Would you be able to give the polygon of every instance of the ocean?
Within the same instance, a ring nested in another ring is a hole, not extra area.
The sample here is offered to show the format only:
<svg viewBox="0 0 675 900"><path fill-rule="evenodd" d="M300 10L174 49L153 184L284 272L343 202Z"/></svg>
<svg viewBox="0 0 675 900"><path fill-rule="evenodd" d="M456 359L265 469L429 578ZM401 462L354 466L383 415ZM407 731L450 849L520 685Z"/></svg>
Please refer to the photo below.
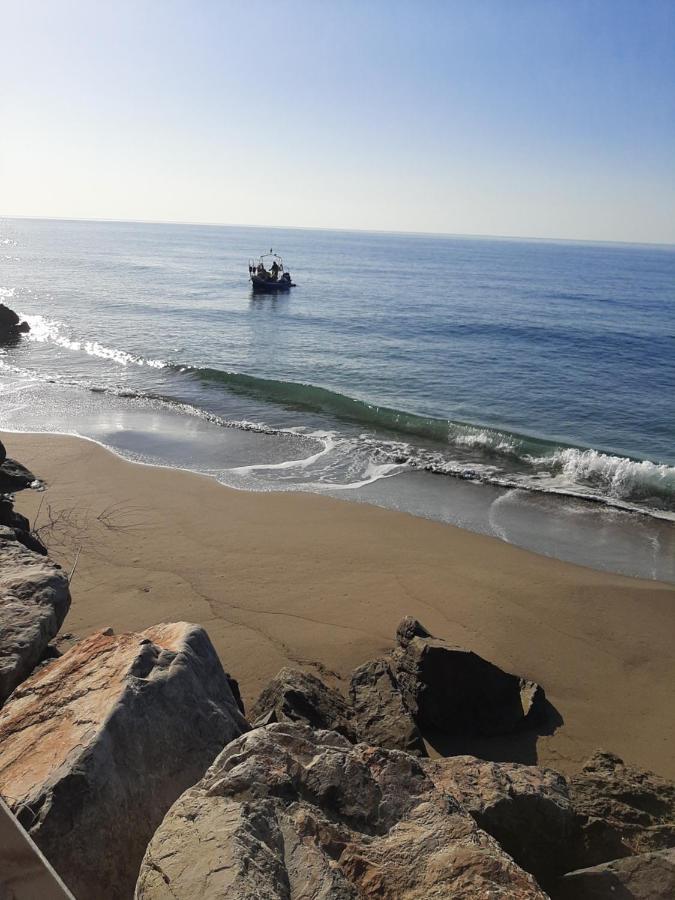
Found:
<svg viewBox="0 0 675 900"><path fill-rule="evenodd" d="M132 460L201 471L232 487L247 490L304 490L399 509L485 533L544 554L616 572L675 581L675 247L246 227L0 219L0 299L30 321L31 333L14 345L0 348L0 425L4 430L70 432L94 439ZM272 248L281 254L297 286L284 295L253 295L248 280L248 260Z"/></svg>

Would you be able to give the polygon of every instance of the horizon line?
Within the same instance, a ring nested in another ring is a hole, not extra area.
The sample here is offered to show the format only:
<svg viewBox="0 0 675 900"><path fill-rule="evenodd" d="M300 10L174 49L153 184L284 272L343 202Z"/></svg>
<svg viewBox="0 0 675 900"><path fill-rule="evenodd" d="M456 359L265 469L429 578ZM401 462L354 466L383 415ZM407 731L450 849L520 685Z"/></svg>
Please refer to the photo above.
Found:
<svg viewBox="0 0 675 900"><path fill-rule="evenodd" d="M259 225L243 223L214 222L190 220L165 220L92 217L57 216L13 215L0 214L0 219L12 219L42 221L123 224L165 225L178 226L201 226L223 228L238 228L313 231L335 232L449 238L468 238L513 241L606 244L653 247L675 248L675 242L614 240L609 239L556 237L540 237L521 235L506 235L478 233L420 231L411 231L391 229L373 229L369 228L292 225Z"/></svg>

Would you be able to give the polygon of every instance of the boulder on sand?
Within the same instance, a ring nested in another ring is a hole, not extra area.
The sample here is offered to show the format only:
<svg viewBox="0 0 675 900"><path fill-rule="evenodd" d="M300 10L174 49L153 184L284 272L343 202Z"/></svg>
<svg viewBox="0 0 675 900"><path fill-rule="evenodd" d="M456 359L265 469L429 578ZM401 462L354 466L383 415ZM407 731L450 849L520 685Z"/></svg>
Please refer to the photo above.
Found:
<svg viewBox="0 0 675 900"><path fill-rule="evenodd" d="M137 634L113 635L110 629L84 639L23 683L0 713L0 793L78 900L130 898L145 848L168 808L184 790L198 780L225 744L249 728L238 708L220 662L205 631L199 626L182 623L157 625Z"/></svg>
<svg viewBox="0 0 675 900"><path fill-rule="evenodd" d="M607 900L612 897L618 900L671 900L675 895L675 850L671 849L619 859L593 867L571 872L562 877L550 892L552 900Z"/></svg>
<svg viewBox="0 0 675 900"><path fill-rule="evenodd" d="M256 725L264 725L276 722L301 722L314 728L337 731L351 741L355 741L356 737L351 720L351 712L344 697L312 674L284 666L262 691L250 712L251 721Z"/></svg>
<svg viewBox="0 0 675 900"><path fill-rule="evenodd" d="M19 315L4 304L0 303L0 341L15 338L22 334L30 332L30 327L28 323L20 320Z"/></svg>
<svg viewBox="0 0 675 900"><path fill-rule="evenodd" d="M414 756L359 744L354 746L335 732L317 731L300 724L281 723L258 728L229 744L201 780L175 803L150 842L141 866L135 900L201 900L263 898L270 900L356 900L367 896L383 900L485 897L514 900L545 899L532 876L520 869L460 806L436 789Z"/></svg>
<svg viewBox="0 0 675 900"><path fill-rule="evenodd" d="M576 832L576 821L570 800L567 781L562 775L550 769L513 763L498 763L481 760L471 756L457 756L443 759L424 760L423 767L438 789L450 795L470 813L478 825L494 837L522 868L532 873L545 888L569 868L570 851Z"/></svg>
<svg viewBox="0 0 675 900"><path fill-rule="evenodd" d="M592 866L625 856L668 848L675 846L675 784L655 774L624 763L617 755L598 750L584 765L581 771L570 779L570 795L580 823L580 837L575 868Z"/></svg>
<svg viewBox="0 0 675 900"><path fill-rule="evenodd" d="M450 645L443 640L432 637L417 620L407 616L399 626L397 632L398 647L392 653L392 667L405 704L420 728L437 730L447 735L495 736L509 733L524 725L535 725L543 717L545 697L543 689L535 683L505 672L471 651Z"/></svg>
<svg viewBox="0 0 675 900"><path fill-rule="evenodd" d="M6 457L0 465L0 494L11 493L25 489L29 487L37 481L35 475L23 465L12 459Z"/></svg>
<svg viewBox="0 0 675 900"><path fill-rule="evenodd" d="M48 644L57 633L70 606L70 596L67 576L59 566L23 546L12 531L5 526L0 526L0 707L12 692L32 671L40 660Z"/></svg>
<svg viewBox="0 0 675 900"><path fill-rule="evenodd" d="M360 741L389 749L397 749L421 756L426 756L426 751L422 737L416 724L405 705L389 662L386 658L380 658L363 664L352 673L350 688L350 696L355 726Z"/></svg>

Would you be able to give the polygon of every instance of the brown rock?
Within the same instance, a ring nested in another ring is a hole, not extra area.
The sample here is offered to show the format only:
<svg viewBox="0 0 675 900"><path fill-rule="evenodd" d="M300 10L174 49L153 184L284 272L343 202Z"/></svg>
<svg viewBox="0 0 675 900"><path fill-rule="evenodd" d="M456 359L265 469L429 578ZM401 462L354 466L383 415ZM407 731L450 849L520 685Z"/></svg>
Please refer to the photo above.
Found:
<svg viewBox="0 0 675 900"><path fill-rule="evenodd" d="M14 534L5 533L0 539L0 706L4 703L13 690L30 674L41 658L49 642L57 633L70 606L70 598L67 576L59 567L48 559L29 550L16 540ZM8 532L7 526L1 526L0 531Z"/></svg>
<svg viewBox="0 0 675 900"><path fill-rule="evenodd" d="M186 788L197 781L224 745L249 727L238 710L223 669L205 631L198 626L180 623L154 626L138 634L94 634L34 674L15 693L0 714L0 793L78 900L130 898L145 847L167 809Z"/></svg>
<svg viewBox="0 0 675 900"><path fill-rule="evenodd" d="M392 749L396 749L426 757L426 751L422 737L414 720L405 706L394 675L387 659L381 658L364 664L356 669L352 675L350 689L350 696L355 727L359 740L372 745Z"/></svg>
<svg viewBox="0 0 675 900"><path fill-rule="evenodd" d="M438 788L451 796L467 810L481 828L491 834L522 868L531 873L545 886L568 869L570 847L574 839L576 823L565 778L554 770L514 763L493 763L466 755L443 759L425 760L422 766Z"/></svg>
<svg viewBox="0 0 675 900"><path fill-rule="evenodd" d="M338 733L313 730L303 725L283 723L258 728L227 746L200 782L184 794L170 810L147 848L136 889L135 900L209 900L213 898L282 900L342 900L371 897L383 900L431 900L435 898L484 898L522 900L545 897L529 874L522 871L459 805L438 791L412 755L360 745L352 746Z"/></svg>
<svg viewBox="0 0 675 900"><path fill-rule="evenodd" d="M528 722L535 723L541 716L545 699L543 689L534 683L505 672L471 651L451 645L440 639L431 637L423 626L408 617L398 626L397 635L399 645L392 657L392 666L406 706L421 729L434 729L449 735L491 736L508 733Z"/></svg>
<svg viewBox="0 0 675 900"><path fill-rule="evenodd" d="M570 779L570 796L581 825L581 835L575 868L591 866L622 857L675 846L675 784L652 773L626 764L615 754L598 751L584 765L581 772Z"/></svg>
<svg viewBox="0 0 675 900"><path fill-rule="evenodd" d="M286 667L273 678L260 694L250 713L251 721L258 725L279 722L300 722L315 728L337 731L353 742L357 739L351 719L351 711L344 697L312 674Z"/></svg>
<svg viewBox="0 0 675 900"><path fill-rule="evenodd" d="M616 860L566 874L551 891L552 900L607 900L612 897L618 900L671 900L675 895L675 850L671 849Z"/></svg>
<svg viewBox="0 0 675 900"><path fill-rule="evenodd" d="M14 460L6 457L0 465L0 493L11 493L25 489L38 480L26 467Z"/></svg>

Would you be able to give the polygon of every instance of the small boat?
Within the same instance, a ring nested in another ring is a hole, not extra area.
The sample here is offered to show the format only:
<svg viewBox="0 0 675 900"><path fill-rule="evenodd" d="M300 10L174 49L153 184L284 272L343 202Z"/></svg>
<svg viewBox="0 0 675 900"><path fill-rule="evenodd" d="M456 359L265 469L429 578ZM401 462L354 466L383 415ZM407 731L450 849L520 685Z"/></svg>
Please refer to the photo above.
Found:
<svg viewBox="0 0 675 900"><path fill-rule="evenodd" d="M285 270L282 258L271 249L269 253L261 255L257 260L249 259L249 276L254 292L284 291L296 286L292 281L290 273Z"/></svg>

